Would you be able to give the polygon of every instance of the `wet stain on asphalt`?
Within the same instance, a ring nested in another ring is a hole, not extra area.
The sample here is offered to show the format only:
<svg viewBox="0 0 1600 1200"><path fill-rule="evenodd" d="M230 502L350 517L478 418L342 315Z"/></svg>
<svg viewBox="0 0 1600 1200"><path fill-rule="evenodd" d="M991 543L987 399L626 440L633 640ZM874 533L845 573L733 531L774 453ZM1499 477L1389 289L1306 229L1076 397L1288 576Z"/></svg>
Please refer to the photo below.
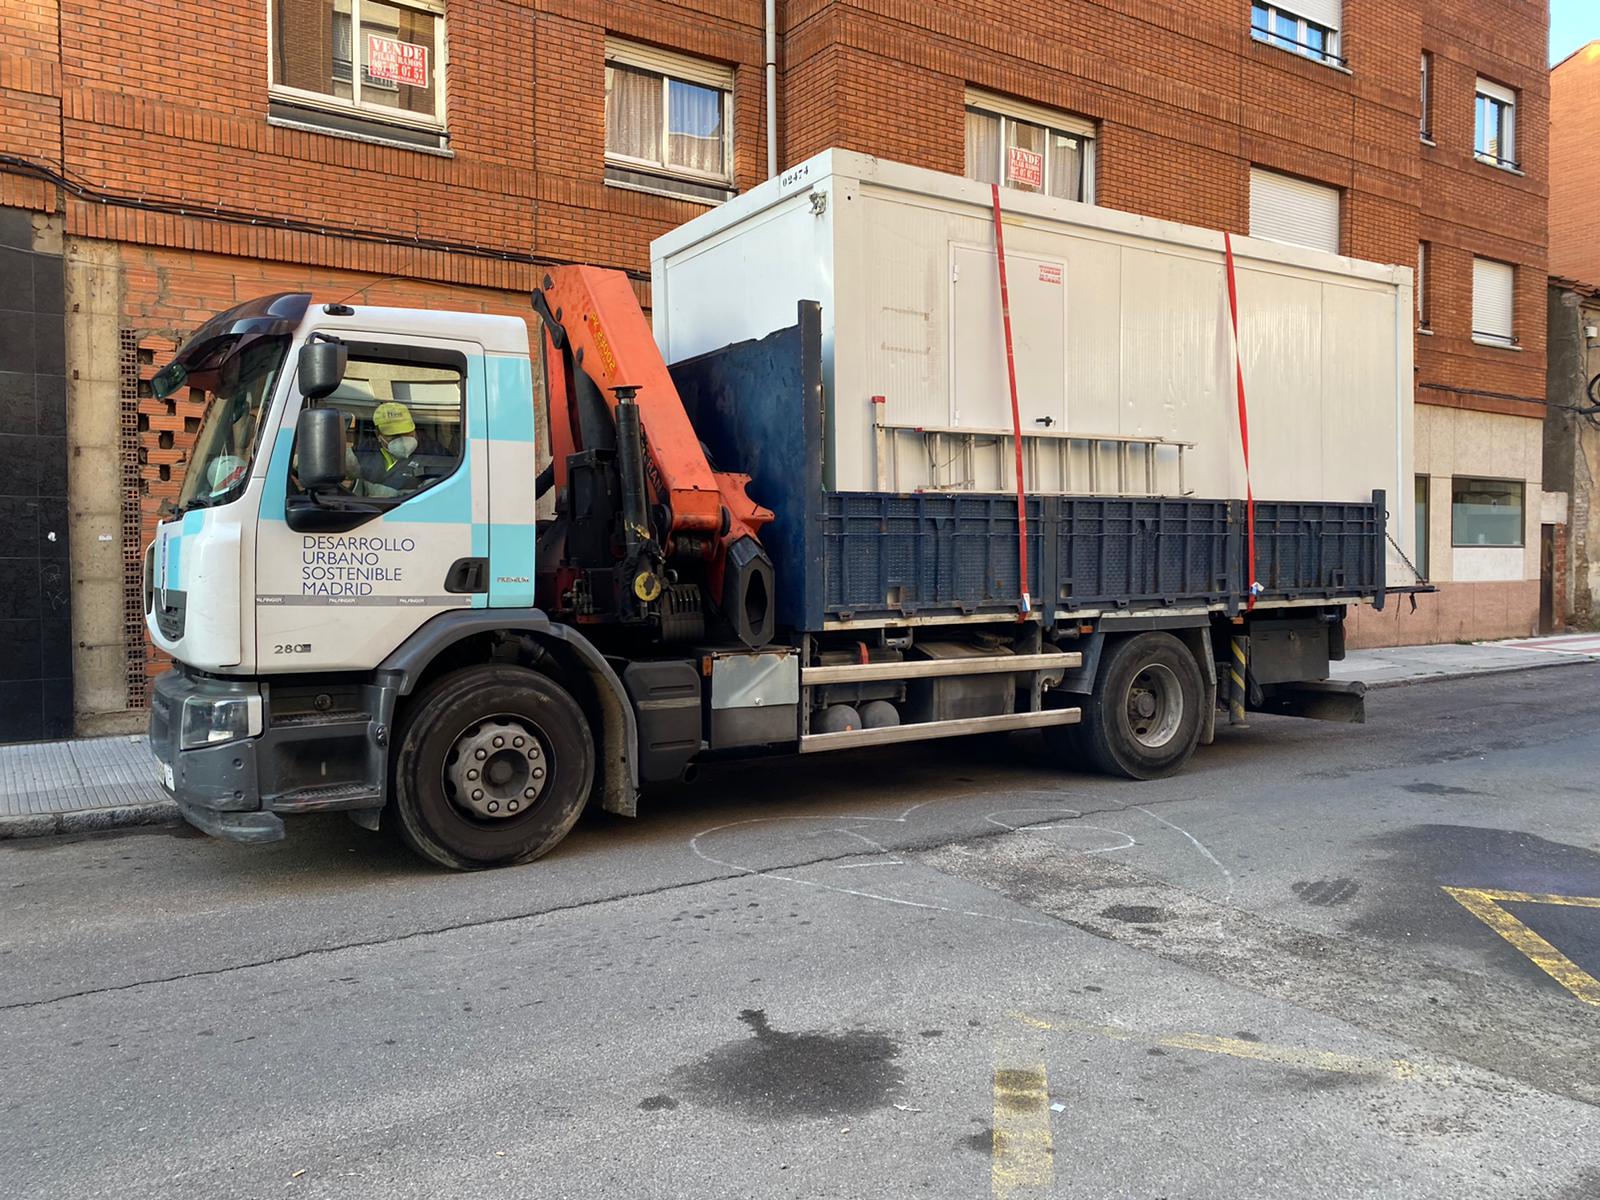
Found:
<svg viewBox="0 0 1600 1200"><path fill-rule="evenodd" d="M968 1149L981 1154L987 1157L992 1156L994 1149L994 1130L990 1125L960 1140L960 1144Z"/></svg>
<svg viewBox="0 0 1600 1200"><path fill-rule="evenodd" d="M1465 788L1440 784L1432 782L1419 782L1411 784L1402 785L1401 790L1413 794L1437 796L1479 796L1488 794L1483 792Z"/></svg>
<svg viewBox="0 0 1600 1200"><path fill-rule="evenodd" d="M676 1109L679 1102L668 1095L654 1095L646 1098L639 1103L638 1108L647 1111L659 1111Z"/></svg>
<svg viewBox="0 0 1600 1200"><path fill-rule="evenodd" d="M701 1103L739 1113L753 1119L772 1120L798 1116L855 1115L888 1105L904 1080L896 1061L900 1047L889 1034L865 1030L785 1032L772 1028L764 1010L746 1009L738 1016L754 1035L726 1043L697 1062L680 1067L673 1075L681 1093Z"/></svg>
<svg viewBox="0 0 1600 1200"><path fill-rule="evenodd" d="M1291 889L1301 901L1307 904L1320 907L1332 907L1349 902L1358 892L1359 884L1351 878L1339 878L1309 881L1297 881L1291 885Z"/></svg>

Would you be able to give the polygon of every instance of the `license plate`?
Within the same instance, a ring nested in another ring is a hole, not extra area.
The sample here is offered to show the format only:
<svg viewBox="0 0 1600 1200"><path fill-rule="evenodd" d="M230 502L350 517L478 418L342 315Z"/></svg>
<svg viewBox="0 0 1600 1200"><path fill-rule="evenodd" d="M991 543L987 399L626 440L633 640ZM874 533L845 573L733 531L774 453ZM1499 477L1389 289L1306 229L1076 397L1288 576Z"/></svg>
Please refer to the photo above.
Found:
<svg viewBox="0 0 1600 1200"><path fill-rule="evenodd" d="M175 776L173 766L162 762L161 767L164 786L169 791L175 792Z"/></svg>

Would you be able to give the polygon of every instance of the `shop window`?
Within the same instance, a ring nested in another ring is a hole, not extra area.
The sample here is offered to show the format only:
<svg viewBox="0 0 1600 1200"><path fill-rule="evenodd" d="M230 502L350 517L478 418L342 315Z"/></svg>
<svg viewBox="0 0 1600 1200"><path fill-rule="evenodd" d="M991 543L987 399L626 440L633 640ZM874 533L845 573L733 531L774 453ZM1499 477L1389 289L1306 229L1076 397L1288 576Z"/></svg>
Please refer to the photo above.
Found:
<svg viewBox="0 0 1600 1200"><path fill-rule="evenodd" d="M1525 484L1520 481L1457 477L1452 480L1452 544L1457 547L1520 547L1524 545L1524 506Z"/></svg>

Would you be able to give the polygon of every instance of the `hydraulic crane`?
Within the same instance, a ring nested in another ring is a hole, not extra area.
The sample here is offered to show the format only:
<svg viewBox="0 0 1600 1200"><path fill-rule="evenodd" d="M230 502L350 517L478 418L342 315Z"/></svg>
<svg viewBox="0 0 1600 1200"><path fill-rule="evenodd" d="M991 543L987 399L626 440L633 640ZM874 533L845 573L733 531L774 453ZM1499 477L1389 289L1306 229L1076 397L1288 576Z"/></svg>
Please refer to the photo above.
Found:
<svg viewBox="0 0 1600 1200"><path fill-rule="evenodd" d="M539 483L556 487L556 519L540 539L538 588L542 607L582 624L642 627L664 642L694 641L704 637L706 609L720 614L740 641L752 648L770 643L774 633L773 571L759 534L774 515L747 496L748 475L715 470L695 433L628 278L621 272L586 266L552 267L532 299L545 327L546 376L552 464Z"/></svg>

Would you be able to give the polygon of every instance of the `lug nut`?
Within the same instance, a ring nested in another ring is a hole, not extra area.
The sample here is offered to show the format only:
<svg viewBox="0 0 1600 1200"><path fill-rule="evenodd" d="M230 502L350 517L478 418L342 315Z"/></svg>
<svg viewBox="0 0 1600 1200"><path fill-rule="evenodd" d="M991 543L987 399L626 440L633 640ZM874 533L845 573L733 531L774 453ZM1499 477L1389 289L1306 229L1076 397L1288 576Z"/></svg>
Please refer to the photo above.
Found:
<svg viewBox="0 0 1600 1200"><path fill-rule="evenodd" d="M505 740L503 736L496 735L493 740L493 745L497 748L502 748L505 744Z"/></svg>
<svg viewBox="0 0 1600 1200"><path fill-rule="evenodd" d="M513 746L520 749L525 745L525 738L518 736L513 739Z"/></svg>
<svg viewBox="0 0 1600 1200"><path fill-rule="evenodd" d="M532 799L536 798L537 793L535 788L527 788L524 793L525 798L532 800Z"/></svg>
<svg viewBox="0 0 1600 1200"><path fill-rule="evenodd" d="M479 771L476 769L470 769L467 773L467 779L476 781L479 777Z"/></svg>
<svg viewBox="0 0 1600 1200"><path fill-rule="evenodd" d="M516 800L510 800L507 805L508 811L515 812L519 809L519 802Z"/></svg>
<svg viewBox="0 0 1600 1200"><path fill-rule="evenodd" d="M482 790L474 790L472 794L472 798L475 802L483 800L484 794Z"/></svg>
<svg viewBox="0 0 1600 1200"><path fill-rule="evenodd" d="M487 807L490 813L498 812L499 808L499 804L495 801L490 801Z"/></svg>
<svg viewBox="0 0 1600 1200"><path fill-rule="evenodd" d="M475 756L478 760L482 760L486 758L487 754L486 750L480 748L475 751Z"/></svg>
<svg viewBox="0 0 1600 1200"><path fill-rule="evenodd" d="M532 777L535 779L542 779L544 776L544 769L535 767L532 771Z"/></svg>

